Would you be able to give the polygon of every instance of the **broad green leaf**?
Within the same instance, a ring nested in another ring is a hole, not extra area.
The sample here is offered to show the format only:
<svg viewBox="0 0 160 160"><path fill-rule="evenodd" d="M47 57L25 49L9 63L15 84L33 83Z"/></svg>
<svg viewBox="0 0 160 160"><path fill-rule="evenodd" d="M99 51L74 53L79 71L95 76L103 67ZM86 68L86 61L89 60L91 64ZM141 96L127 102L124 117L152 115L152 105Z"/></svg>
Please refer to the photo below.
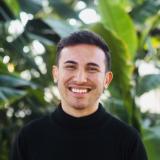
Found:
<svg viewBox="0 0 160 160"><path fill-rule="evenodd" d="M142 4L145 0L131 0L132 5L134 5L134 6Z"/></svg>
<svg viewBox="0 0 160 160"><path fill-rule="evenodd" d="M52 45L50 44L56 43L58 42L60 38L58 34L49 26L42 20L40 19L32 19L34 20L30 20L27 24L25 28L26 32L27 35L32 39L36 39L42 42L47 45L48 44ZM37 31L37 27L38 25L38 29Z"/></svg>
<svg viewBox="0 0 160 160"><path fill-rule="evenodd" d="M154 89L160 88L160 74L149 74L151 75L147 75L140 78L138 82L137 89L137 95L139 96L145 93L146 92L147 92Z"/></svg>
<svg viewBox="0 0 160 160"><path fill-rule="evenodd" d="M151 127L144 130L144 142L146 149L148 157L149 160L159 160L160 146L160 126L153 126L155 127Z"/></svg>
<svg viewBox="0 0 160 160"><path fill-rule="evenodd" d="M0 73L1 73L4 72L2 73L8 72L7 66L3 63L2 57L0 57Z"/></svg>
<svg viewBox="0 0 160 160"><path fill-rule="evenodd" d="M71 5L67 3L67 0L66 2L61 0L56 0L52 1L54 0L49 0L49 3L52 8L53 6L53 10L57 12L56 13L61 16L61 19L72 18L74 18L80 20L78 13L79 15L79 13L74 10Z"/></svg>
<svg viewBox="0 0 160 160"><path fill-rule="evenodd" d="M135 57L135 53L137 48L137 40L136 33L133 22L132 21L128 14L128 13L125 12L120 6L116 5L112 5L111 2L104 0L99 0L99 11L103 25L108 29L115 33L126 45L128 48L130 55L130 57L133 59Z"/></svg>
<svg viewBox="0 0 160 160"><path fill-rule="evenodd" d="M132 10L131 15L135 21L141 23L143 26L143 24L148 18L157 14L158 14L158 12L160 9L160 1L158 0L144 0L144 2L142 4L138 5Z"/></svg>
<svg viewBox="0 0 160 160"><path fill-rule="evenodd" d="M14 87L18 88L23 87L30 87L34 88L37 86L31 82L28 81L21 78L9 75L0 75L0 85L4 87L4 86L9 87Z"/></svg>
<svg viewBox="0 0 160 160"><path fill-rule="evenodd" d="M109 112L115 116L126 122L128 122L128 113L125 107L124 108L124 103L122 99L119 99L112 96L112 97L107 99L103 102L102 102L107 111Z"/></svg>
<svg viewBox="0 0 160 160"><path fill-rule="evenodd" d="M73 27L65 22L61 20L46 19L44 21L57 33L61 36L59 37L63 37L67 36L73 32L79 30L77 28Z"/></svg>
<svg viewBox="0 0 160 160"><path fill-rule="evenodd" d="M99 23L98 25L98 23L92 27L92 30L102 36L107 43L111 51L112 66L113 76L113 82L112 82L117 90L116 92L119 91L119 96L130 88L130 82L132 73L132 69L133 65L131 61L130 62L130 57L127 48L123 42L123 41L118 38L114 33L109 30L104 28L102 24Z"/></svg>
<svg viewBox="0 0 160 160"><path fill-rule="evenodd" d="M15 18L12 12L8 6L7 6L6 2L1 0L0 3L0 21L8 21Z"/></svg>
<svg viewBox="0 0 160 160"><path fill-rule="evenodd" d="M47 34L49 35L45 34L47 35L43 35L43 32L42 34L40 33L41 34L35 33L31 33L27 32L29 33L27 34L29 38L33 40L37 40L45 45L52 45L56 43L59 39L58 35L53 35L53 36L52 38L52 34Z"/></svg>
<svg viewBox="0 0 160 160"><path fill-rule="evenodd" d="M50 46L52 45L48 46L47 45L46 50L47 54L45 55L44 60L46 63L48 69L48 73L52 73L52 66L55 65L56 59L56 46L54 45ZM52 76L51 79L53 78Z"/></svg>
<svg viewBox="0 0 160 160"><path fill-rule="evenodd" d="M44 89L36 88L38 89L31 89L27 90L28 93L26 97L25 98L26 101L30 100L29 101L29 106L34 106L35 108L44 107L45 107L47 103L44 98Z"/></svg>
<svg viewBox="0 0 160 160"><path fill-rule="evenodd" d="M23 34L18 37L11 43L6 42L4 45L5 49L6 48L8 55L12 60L12 61L19 70L32 69L36 69L41 75L41 72L39 68L35 62L34 60L34 56L30 53L26 54L25 52L24 54L23 47L28 45L28 41L29 41L28 37L26 37L25 33L23 36Z"/></svg>
<svg viewBox="0 0 160 160"><path fill-rule="evenodd" d="M42 0L18 0L19 4L21 8L21 10L22 10L28 13L35 14L42 9Z"/></svg>
<svg viewBox="0 0 160 160"><path fill-rule="evenodd" d="M127 110L129 115L129 117L131 117L132 113L132 104L131 102L132 100L130 92L131 87L130 83L131 79L133 64L131 63L129 54L127 48L123 42L123 41L118 38L114 33L109 30L105 29L102 24L97 24L91 27L92 30L102 36L107 43L111 51L112 62L113 80L109 88L111 92L112 96L113 96L120 99L121 98L123 102L124 106ZM129 120L130 121L132 119L129 119Z"/></svg>
<svg viewBox="0 0 160 160"><path fill-rule="evenodd" d="M106 2L109 3L112 5L118 5L125 8L125 7L127 4L128 2L129 4L128 0L114 0Z"/></svg>
<svg viewBox="0 0 160 160"><path fill-rule="evenodd" d="M5 30L5 23L1 22L0 23L0 35L3 35ZM2 47L2 42L0 44L1 49ZM1 36L0 40L1 42L2 41L2 37ZM1 16L0 17L2 20Z"/></svg>
<svg viewBox="0 0 160 160"><path fill-rule="evenodd" d="M6 4L7 4L14 14L18 16L18 15L20 11L18 0L13 0L15 1L11 0L5 0Z"/></svg>
<svg viewBox="0 0 160 160"><path fill-rule="evenodd" d="M25 96L27 93L26 91L23 91L11 88L4 87L0 87L0 107L5 107L3 106L8 105L12 103Z"/></svg>

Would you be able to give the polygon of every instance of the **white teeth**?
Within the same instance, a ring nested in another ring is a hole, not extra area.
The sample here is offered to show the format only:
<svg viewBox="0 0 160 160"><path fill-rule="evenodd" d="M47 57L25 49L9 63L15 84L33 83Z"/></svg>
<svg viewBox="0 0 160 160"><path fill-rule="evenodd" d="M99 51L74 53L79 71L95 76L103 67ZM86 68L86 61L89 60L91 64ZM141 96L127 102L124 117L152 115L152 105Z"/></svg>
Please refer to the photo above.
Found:
<svg viewBox="0 0 160 160"><path fill-rule="evenodd" d="M80 89L72 88L71 91L75 93L87 93L87 89Z"/></svg>

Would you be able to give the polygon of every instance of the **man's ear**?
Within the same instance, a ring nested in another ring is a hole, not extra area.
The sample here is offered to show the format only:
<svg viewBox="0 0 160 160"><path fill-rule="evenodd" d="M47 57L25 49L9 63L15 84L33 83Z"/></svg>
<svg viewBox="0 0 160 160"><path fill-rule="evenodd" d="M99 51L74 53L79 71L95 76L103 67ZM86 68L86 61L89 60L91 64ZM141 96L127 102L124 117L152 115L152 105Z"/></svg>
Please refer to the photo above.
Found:
<svg viewBox="0 0 160 160"><path fill-rule="evenodd" d="M57 83L58 79L58 67L55 65L53 65L52 68L52 74L54 81L54 83Z"/></svg>
<svg viewBox="0 0 160 160"><path fill-rule="evenodd" d="M107 88L111 82L113 78L113 73L110 71L108 71L105 76L105 82L104 87Z"/></svg>

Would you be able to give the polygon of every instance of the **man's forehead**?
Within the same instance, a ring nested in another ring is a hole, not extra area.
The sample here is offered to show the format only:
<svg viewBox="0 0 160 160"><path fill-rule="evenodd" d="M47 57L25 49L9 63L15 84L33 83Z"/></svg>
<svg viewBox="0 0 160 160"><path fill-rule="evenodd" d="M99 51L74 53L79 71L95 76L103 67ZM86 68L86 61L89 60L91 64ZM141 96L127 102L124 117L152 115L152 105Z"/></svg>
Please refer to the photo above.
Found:
<svg viewBox="0 0 160 160"><path fill-rule="evenodd" d="M105 58L105 54L103 50L98 47L93 45L81 44L79 45L71 46L67 46L64 48L62 50L60 54L61 54L61 57L65 58L70 57L75 58L73 57L78 58L76 57L81 58L79 57L85 58L85 57L89 59L97 57L95 58L99 58L97 60L103 59Z"/></svg>

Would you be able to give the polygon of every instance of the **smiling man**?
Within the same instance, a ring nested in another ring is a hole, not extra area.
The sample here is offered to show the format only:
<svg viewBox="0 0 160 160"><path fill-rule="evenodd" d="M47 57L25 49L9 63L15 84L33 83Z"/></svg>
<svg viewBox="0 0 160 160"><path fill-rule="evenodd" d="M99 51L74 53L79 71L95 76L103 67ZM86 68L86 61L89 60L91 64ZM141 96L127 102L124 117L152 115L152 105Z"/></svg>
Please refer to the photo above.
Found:
<svg viewBox="0 0 160 160"><path fill-rule="evenodd" d="M101 105L99 101L104 89L108 87L112 79L112 73L110 69L110 57L109 50L105 42L97 35L88 31L80 31L71 34L60 41L57 48L57 62L52 71L54 80L57 84L61 98L61 102L57 108L52 114L37 120L33 121L24 127L22 129L17 136L12 151L11 160L147 160L147 158L144 147L138 134L134 128L115 118L104 110L103 106Z"/></svg>
<svg viewBox="0 0 160 160"><path fill-rule="evenodd" d="M59 60L58 65L53 67L53 75L55 80L58 81L58 88L60 92L61 98L61 104L64 111L69 114L76 117L80 117L88 115L94 113L98 109L99 99L104 89L104 88L108 86L112 79L112 72L108 71L106 72L106 59L105 55L103 50L98 47L94 45L88 44L77 44L79 45L68 46L64 47L61 51Z"/></svg>

